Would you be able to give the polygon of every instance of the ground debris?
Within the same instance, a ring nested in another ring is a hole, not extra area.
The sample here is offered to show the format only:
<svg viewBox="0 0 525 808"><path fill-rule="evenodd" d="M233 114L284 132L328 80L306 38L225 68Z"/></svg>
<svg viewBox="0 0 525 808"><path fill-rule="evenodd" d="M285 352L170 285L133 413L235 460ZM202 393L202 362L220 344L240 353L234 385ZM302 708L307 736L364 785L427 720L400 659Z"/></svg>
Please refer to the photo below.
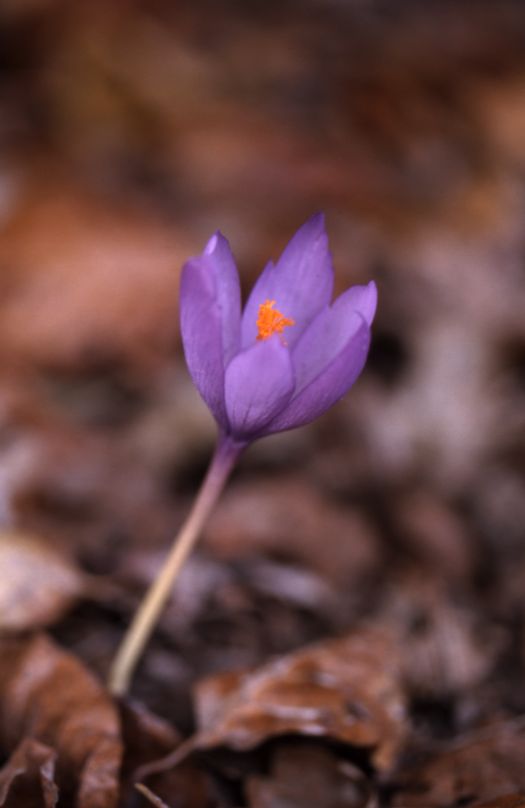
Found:
<svg viewBox="0 0 525 808"><path fill-rule="evenodd" d="M250 808L269 808L299 806L308 808L377 808L377 796L370 780L366 778L360 770L348 762L340 760L333 752L319 745L312 746L289 742L277 745L269 773L265 775L254 775L248 779L247 790Z"/></svg>
<svg viewBox="0 0 525 808"><path fill-rule="evenodd" d="M225 3L159 0L154 3L65 3L58 0L0 0L0 526L0 744L0 796L10 808L146 808L146 799L171 808L441 808L525 808L522 768L525 652L525 235L525 2L471 3L359 2ZM338 287L377 281L379 302L368 365L350 394L314 424L255 443L245 454L172 596L133 681L133 703L115 704L89 671L104 674L133 612L189 510L213 448L215 424L184 368L177 317L180 267L220 227L237 255L243 296L269 256L276 259L292 232L317 208L325 209ZM396 638L384 643L362 625L382 626ZM50 630L56 642L34 634Z"/></svg>
<svg viewBox="0 0 525 808"><path fill-rule="evenodd" d="M215 676L201 682L196 689L196 706L199 730L194 741L195 748L202 749L225 746L237 750L249 750L272 738L287 735L295 735L326 739L369 751L373 765L382 770L388 770L393 764L405 733L403 696L399 686L398 675L399 668L398 651L387 633L364 628L339 639L325 641L280 658L248 673L231 673Z"/></svg>
<svg viewBox="0 0 525 808"><path fill-rule="evenodd" d="M56 551L44 539L12 530L0 532L0 635L44 627L57 621L86 590L84 577L76 566L62 554Z"/></svg>
<svg viewBox="0 0 525 808"><path fill-rule="evenodd" d="M19 745L31 741L39 742L37 759L46 750L46 777L52 778L52 763L56 755L56 783L62 804L66 805L68 800L78 808L113 808L117 805L122 748L117 710L102 686L72 655L60 649L43 635L27 640L5 640L0 642L0 746L10 757L4 769L4 777L8 777L23 748L26 759L34 747ZM23 778L35 778L33 763ZM48 805L52 787L46 785Z"/></svg>
<svg viewBox="0 0 525 808"><path fill-rule="evenodd" d="M525 792L525 772L522 764L525 759L525 721L521 719L497 724L480 730L464 741L457 741L443 750L432 755L430 759L406 773L405 784L392 802L393 808L448 808L453 805L477 808L482 805L486 808L512 808L514 799L505 795Z"/></svg>
<svg viewBox="0 0 525 808"><path fill-rule="evenodd" d="M58 797L58 788L55 780L56 760L57 756L55 751L49 747L31 738L25 738L15 750L5 765L0 771L0 807L5 808L55 808Z"/></svg>
<svg viewBox="0 0 525 808"><path fill-rule="evenodd" d="M476 805L474 808L525 808L525 792L518 794L508 794L497 798L488 802L484 802Z"/></svg>

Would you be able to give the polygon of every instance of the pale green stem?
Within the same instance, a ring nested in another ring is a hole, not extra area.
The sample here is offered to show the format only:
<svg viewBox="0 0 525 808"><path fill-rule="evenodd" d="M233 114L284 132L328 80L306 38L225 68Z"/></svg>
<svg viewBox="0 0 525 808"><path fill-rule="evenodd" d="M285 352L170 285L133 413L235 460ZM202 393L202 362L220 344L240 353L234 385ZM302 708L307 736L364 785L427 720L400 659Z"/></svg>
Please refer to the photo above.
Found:
<svg viewBox="0 0 525 808"><path fill-rule="evenodd" d="M152 633L172 590L174 582L193 547L231 472L244 446L235 444L227 438L220 438L216 450L191 511L175 539L171 550L160 572L148 591L134 617L115 656L110 672L108 682L109 690L115 695L124 695L127 691L137 663Z"/></svg>

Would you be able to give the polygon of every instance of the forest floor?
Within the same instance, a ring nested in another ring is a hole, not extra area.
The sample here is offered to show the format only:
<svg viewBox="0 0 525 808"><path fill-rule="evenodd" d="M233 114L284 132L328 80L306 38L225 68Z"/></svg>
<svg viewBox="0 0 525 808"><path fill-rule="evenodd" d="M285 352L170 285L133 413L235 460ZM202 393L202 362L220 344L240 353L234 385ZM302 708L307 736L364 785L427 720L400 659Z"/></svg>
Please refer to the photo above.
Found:
<svg viewBox="0 0 525 808"><path fill-rule="evenodd" d="M0 802L5 808L132 808L149 805L181 808L525 808L525 237L525 55L521 46L525 17L520 3L480 4L463 18L436 3L427 14L400 3L400 19L334 7L323 17L292 4L242 14L233 2L228 17L199 16L188 3L155 18L134 5L73 14L52 1L5 12L2 136L8 146L0 178ZM245 290L308 215L324 206L339 289L375 278L380 300L368 368L350 394L317 424L260 441L247 451L175 588L126 698L112 699L104 683L122 635L190 507L213 450L216 428L191 383L180 352L177 310L179 267L220 226L239 260Z"/></svg>

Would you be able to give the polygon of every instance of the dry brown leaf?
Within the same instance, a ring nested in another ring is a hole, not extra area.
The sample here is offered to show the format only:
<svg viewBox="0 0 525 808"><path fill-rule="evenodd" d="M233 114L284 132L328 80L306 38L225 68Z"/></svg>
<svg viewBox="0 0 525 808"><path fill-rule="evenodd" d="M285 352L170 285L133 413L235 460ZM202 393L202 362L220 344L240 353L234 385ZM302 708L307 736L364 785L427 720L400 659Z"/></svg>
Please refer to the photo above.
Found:
<svg viewBox="0 0 525 808"><path fill-rule="evenodd" d="M373 764L382 771L392 766L403 737L404 705L398 681L398 653L392 640L386 633L368 628L343 638L320 643L276 660L248 673L226 673L205 680L198 685L196 693L196 708L200 730L195 739L195 748L206 749L223 746L246 751L273 737L291 734L332 739L348 745L369 750Z"/></svg>
<svg viewBox="0 0 525 808"><path fill-rule="evenodd" d="M510 794L499 797L497 799L486 802L480 803L472 808L525 808L525 793L519 794Z"/></svg>
<svg viewBox="0 0 525 808"><path fill-rule="evenodd" d="M130 701L121 704L121 716L122 734L125 746L125 754L122 766L122 771L124 779L131 776L141 766L164 755L180 743L180 736L172 726L162 719L152 713L142 704Z"/></svg>
<svg viewBox="0 0 525 808"><path fill-rule="evenodd" d="M508 805L491 802L497 799L502 800L504 795L516 794L525 789L525 772L522 764L525 759L525 723L521 720L502 724L485 729L467 740L433 756L430 760L414 769L407 777L406 784L393 800L393 808L448 808L452 805L470 806L474 807L489 801L490 808L514 808L512 802Z"/></svg>
<svg viewBox="0 0 525 808"><path fill-rule="evenodd" d="M158 801L153 803L163 807L166 803L182 808L211 808L216 805L213 783L204 768L200 768L192 758L179 765L172 765L168 760L168 766L158 765L154 776L144 771L145 778L152 778L148 787L143 783L136 784L135 789L139 786L149 792L148 796L152 797ZM141 773L137 772L138 778L142 779Z"/></svg>
<svg viewBox="0 0 525 808"><path fill-rule="evenodd" d="M377 804L373 787L360 770L345 761L340 760L328 750L320 746L303 746L296 744L285 744L279 746L276 750L270 774L266 776L254 776L248 779L247 791L251 808L269 808L299 806L303 808L374 808Z"/></svg>
<svg viewBox="0 0 525 808"><path fill-rule="evenodd" d="M78 808L115 808L118 797L118 782L122 753L119 720L115 706L101 685L73 656L61 650L43 635L28 641L4 640L0 642L0 746L9 753L25 738L33 738L50 747L57 755L57 780L61 798Z"/></svg>
<svg viewBox="0 0 525 808"><path fill-rule="evenodd" d="M137 771L146 764L165 755L181 742L177 732L167 723L147 710L142 704L128 702L121 704L121 715L122 733L124 744L124 755L121 772L122 788L122 794L132 791L140 775Z"/></svg>
<svg viewBox="0 0 525 808"><path fill-rule="evenodd" d="M47 545L43 540L38 537L12 531L0 532L0 634L16 632L43 627L57 621L82 593L84 588L84 582L82 574L70 561Z"/></svg>
<svg viewBox="0 0 525 808"><path fill-rule="evenodd" d="M58 790L55 782L56 752L49 747L31 738L25 738L13 753L6 764L0 771L0 807L5 808L48 808L55 808L58 797Z"/></svg>
<svg viewBox="0 0 525 808"><path fill-rule="evenodd" d="M125 753L122 768L122 798L125 804L128 794L130 802L134 804L132 795L136 787L153 805L166 806L165 800L169 803L186 808L202 808L211 805L209 780L203 770L198 767L193 759L186 761L181 766L156 766L157 760L172 750L181 748L179 735L167 722L151 713L142 705L130 702L121 705L122 725ZM148 779L148 786L137 782ZM152 766L148 765L151 761L155 761Z"/></svg>
<svg viewBox="0 0 525 808"><path fill-rule="evenodd" d="M479 685L489 673L501 646L501 636L493 626L479 619L474 611L452 597L438 572L437 577L416 567L407 567L406 571L394 578L384 589L384 620L387 625L395 626L401 637L404 649L403 662L404 679L410 694L420 698L443 698L455 693L465 693Z"/></svg>

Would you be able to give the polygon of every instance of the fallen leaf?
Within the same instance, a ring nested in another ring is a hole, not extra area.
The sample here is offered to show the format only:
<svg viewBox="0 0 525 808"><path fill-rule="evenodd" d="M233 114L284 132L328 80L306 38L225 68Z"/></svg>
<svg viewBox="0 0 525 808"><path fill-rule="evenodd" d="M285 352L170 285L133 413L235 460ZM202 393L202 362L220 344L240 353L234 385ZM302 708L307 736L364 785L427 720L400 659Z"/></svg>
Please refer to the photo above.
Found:
<svg viewBox="0 0 525 808"><path fill-rule="evenodd" d="M49 747L31 738L25 738L13 753L7 763L0 771L0 807L6 808L55 808L58 797L58 790L55 781L55 775L56 753Z"/></svg>
<svg viewBox="0 0 525 808"><path fill-rule="evenodd" d="M283 744L276 749L270 772L267 776L253 776L248 779L247 792L251 808L292 808L297 805L306 808L374 808L377 804L374 789L361 771L346 761L338 760L334 754L321 746L302 746L298 744Z"/></svg>
<svg viewBox="0 0 525 808"><path fill-rule="evenodd" d="M420 567L413 567L394 579L384 587L384 621L399 630L404 650L403 661L404 680L411 695L426 698L442 698L455 693L469 692L487 677L494 664L501 646L501 633L492 625L479 619L475 611L465 606L466 595L463 590L463 603L453 596L440 578L422 571Z"/></svg>
<svg viewBox="0 0 525 808"><path fill-rule="evenodd" d="M177 732L166 722L148 711L143 705L133 702L124 702L120 705L121 711L121 718L122 734L124 745L124 754L121 771L122 789L123 794L132 792L140 775L138 771L151 761L165 755L181 742Z"/></svg>
<svg viewBox="0 0 525 808"><path fill-rule="evenodd" d="M392 803L393 808L450 808L453 804L473 808L482 804L484 808L516 808L511 801L508 806L502 801L505 795L516 794L525 789L525 773L523 765L525 758L525 723L523 719L492 726L478 732L468 739L432 756L429 760L411 770L406 776L405 784ZM488 799L489 805L483 805Z"/></svg>
<svg viewBox="0 0 525 808"><path fill-rule="evenodd" d="M278 659L249 673L226 673L205 680L196 687L196 707L199 730L194 741L194 748L203 749L224 746L237 750L249 750L271 738L290 734L330 739L369 751L373 765L384 771L392 766L404 734L404 707L398 679L399 662L397 649L389 635L378 630L368 629L353 633L343 638L320 643Z"/></svg>
<svg viewBox="0 0 525 808"><path fill-rule="evenodd" d="M207 808L213 804L210 794L210 782L204 770L198 767L197 762L192 759L185 761L179 766L155 766L157 761L175 748L181 749L180 736L167 722L147 710L143 705L128 702L121 705L122 731L125 751L121 774L122 786L121 800L127 805L126 796L133 805L133 793L136 788L154 805L165 806L165 800L181 808ZM147 787L142 781L146 779L150 780ZM154 761L153 767L147 764ZM151 777L153 768L155 776Z"/></svg>
<svg viewBox="0 0 525 808"><path fill-rule="evenodd" d="M61 800L78 808L115 808L118 797L118 782L122 753L118 714L113 702L99 683L73 656L60 649L43 635L27 641L3 639L0 644L0 746L9 753L25 738L33 738L52 749L57 755L57 780Z"/></svg>
<svg viewBox="0 0 525 808"><path fill-rule="evenodd" d="M494 800L477 804L472 808L525 808L525 793L519 794L510 794L502 796Z"/></svg>
<svg viewBox="0 0 525 808"><path fill-rule="evenodd" d="M15 632L44 627L57 621L83 592L84 582L82 574L70 561L46 544L41 538L12 531L0 532L0 634Z"/></svg>
<svg viewBox="0 0 525 808"><path fill-rule="evenodd" d="M125 751L122 767L123 778L132 778L134 772L145 764L165 754L179 744L181 739L176 730L164 720L150 712L143 704L128 701L121 704L121 722Z"/></svg>

